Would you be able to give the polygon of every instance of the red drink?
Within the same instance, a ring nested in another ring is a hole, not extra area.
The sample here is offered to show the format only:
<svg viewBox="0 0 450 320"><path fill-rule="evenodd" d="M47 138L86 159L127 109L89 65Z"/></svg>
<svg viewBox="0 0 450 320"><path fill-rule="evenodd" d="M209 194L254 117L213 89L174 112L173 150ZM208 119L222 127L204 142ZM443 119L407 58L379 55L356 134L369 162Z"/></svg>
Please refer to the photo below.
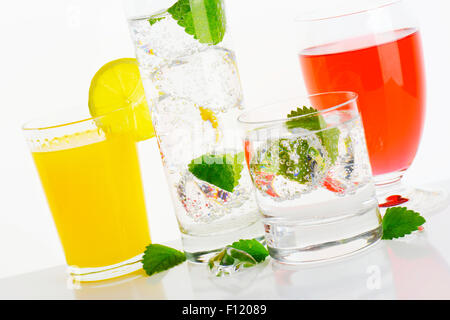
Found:
<svg viewBox="0 0 450 320"><path fill-rule="evenodd" d="M419 143L423 126L425 111L425 82L420 35L416 29L402 29L396 31L375 35L366 36L306 49L300 53L300 61L306 84L307 89L310 94L333 91L353 91L359 94L359 105L363 121L369 154L374 175L384 174L407 169L414 159Z"/></svg>

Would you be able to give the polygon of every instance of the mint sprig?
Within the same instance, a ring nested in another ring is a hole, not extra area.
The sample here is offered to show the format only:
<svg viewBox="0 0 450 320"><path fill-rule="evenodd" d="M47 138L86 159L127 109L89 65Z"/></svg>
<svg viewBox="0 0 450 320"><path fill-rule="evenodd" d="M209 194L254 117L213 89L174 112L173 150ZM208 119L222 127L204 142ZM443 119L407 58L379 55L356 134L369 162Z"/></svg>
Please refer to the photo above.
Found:
<svg viewBox="0 0 450 320"><path fill-rule="evenodd" d="M243 168L244 153L243 152L233 155L228 154L218 155L208 155L210 154L203 155L191 161L191 162L188 166L189 171L196 177L201 180L205 181L222 189L229 192L233 192L234 189L238 184L241 177L241 172Z"/></svg>
<svg viewBox="0 0 450 320"><path fill-rule="evenodd" d="M252 256L256 261L258 263L264 261L269 254L268 250L260 242L255 239L251 239L243 240L242 239L234 243L230 246L233 248L246 252Z"/></svg>
<svg viewBox="0 0 450 320"><path fill-rule="evenodd" d="M279 139L279 169L278 173L290 180L304 184L312 181L314 173L316 167L320 167L319 171L322 171L325 166L325 160L316 148L311 147L307 140L301 139L294 140L288 139ZM296 162L292 157L294 154L299 158Z"/></svg>
<svg viewBox="0 0 450 320"><path fill-rule="evenodd" d="M193 1L187 0L179 0L173 5L167 11L177 23L180 26L184 28L185 32L192 36L200 42L206 44L211 44L215 45L221 42L225 34L226 26L226 22L222 0L197 0ZM150 26L164 18L150 18L149 20Z"/></svg>
<svg viewBox="0 0 450 320"><path fill-rule="evenodd" d="M186 256L184 253L172 248L163 245L157 244L151 244L146 247L142 261L145 272L150 276L156 273L162 272L182 263L186 260Z"/></svg>
<svg viewBox="0 0 450 320"><path fill-rule="evenodd" d="M311 131L319 131L315 133L326 150L331 161L333 164L335 162L339 154L338 149L340 130L336 128L332 128L325 130L327 128L327 124L323 116L317 113L319 111L315 109L316 108L303 106L302 108L298 107L297 109L290 112L287 116L289 118L295 118L286 122L286 126L291 130L297 128L302 128Z"/></svg>
<svg viewBox="0 0 450 320"><path fill-rule="evenodd" d="M248 239L246 240L240 240L226 247L210 260L209 264L210 268L214 261L219 261L221 265L226 266L234 264L236 262L245 268L250 267L265 260L269 254L267 250L260 242L255 239ZM186 261L186 254L173 248L159 244L151 244L147 246L142 260L143 268L149 276L168 270Z"/></svg>
<svg viewBox="0 0 450 320"><path fill-rule="evenodd" d="M295 118L286 122L286 126L290 129L299 128L303 128L312 131L320 130L326 127L325 120L321 117L317 115L317 111L316 108L303 106L302 108L298 107L296 110L292 110L287 116L289 118Z"/></svg>
<svg viewBox="0 0 450 320"><path fill-rule="evenodd" d="M382 219L383 235L382 240L391 240L395 238L399 238L418 230L418 227L424 224L427 221L420 214L412 210L409 210L405 207L393 207L387 209Z"/></svg>
<svg viewBox="0 0 450 320"><path fill-rule="evenodd" d="M255 266L258 262L248 253L242 250L227 246L218 253L208 260L208 266L210 270L218 277L229 275L235 272L241 271L241 270Z"/></svg>

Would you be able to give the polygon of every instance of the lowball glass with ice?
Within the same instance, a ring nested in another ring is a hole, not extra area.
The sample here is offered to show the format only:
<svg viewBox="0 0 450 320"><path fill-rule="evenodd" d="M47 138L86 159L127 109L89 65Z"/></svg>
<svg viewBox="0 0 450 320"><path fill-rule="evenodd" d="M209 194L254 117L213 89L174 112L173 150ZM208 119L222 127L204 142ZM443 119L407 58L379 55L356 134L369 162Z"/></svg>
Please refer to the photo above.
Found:
<svg viewBox="0 0 450 320"><path fill-rule="evenodd" d="M286 101L248 111L240 116L239 120L243 135L246 160L256 192L257 203L262 214L265 227L265 235L270 254L275 259L285 263L307 262L333 258L362 249L378 241L382 235L381 219L375 193L362 123L357 106L357 94L350 92L330 92Z"/></svg>

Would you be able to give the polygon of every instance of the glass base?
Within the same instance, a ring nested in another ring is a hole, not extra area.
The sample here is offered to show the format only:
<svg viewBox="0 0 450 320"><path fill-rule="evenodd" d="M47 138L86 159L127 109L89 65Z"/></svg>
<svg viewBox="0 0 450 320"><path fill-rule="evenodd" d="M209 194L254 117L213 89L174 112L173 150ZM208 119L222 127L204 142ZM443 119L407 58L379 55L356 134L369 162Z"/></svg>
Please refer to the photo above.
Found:
<svg viewBox="0 0 450 320"><path fill-rule="evenodd" d="M232 244L232 243L241 239L256 239L259 241L264 241L264 230L261 222L257 221L249 226L226 233L216 234L205 236L194 236L182 233L182 241L184 250L188 261L196 263L207 263L209 259L226 246Z"/></svg>
<svg viewBox="0 0 450 320"><path fill-rule="evenodd" d="M291 264L307 263L333 259L348 255L354 253L370 246L382 238L382 232L381 219L378 208L375 206L366 211L334 221L330 221L314 224L298 224L292 221L288 223L277 222L273 221L266 225L266 230L270 230L270 235L271 241L268 241L268 245L270 256L279 262Z"/></svg>
<svg viewBox="0 0 450 320"><path fill-rule="evenodd" d="M393 185L387 185L380 187L376 185L376 193L378 201L380 205L380 209L384 211L391 207L402 206L415 211L424 216L430 216L446 208L450 203L450 199L448 191L443 188L429 189L421 189L408 186L400 181Z"/></svg>
<svg viewBox="0 0 450 320"><path fill-rule="evenodd" d="M425 189L427 188L416 188L406 185L401 181L404 171L400 171L398 172L375 177L376 194L381 210L384 211L391 207L402 206L415 211L424 216L429 216L446 208L450 203L450 198L448 190L441 188Z"/></svg>
<svg viewBox="0 0 450 320"><path fill-rule="evenodd" d="M142 268L142 264L141 262L143 254L140 254L130 259L117 264L112 265L103 267L93 268L80 268L76 266L69 266L68 269L69 276L71 281L75 282L89 282L105 280L114 278L122 276L136 271Z"/></svg>

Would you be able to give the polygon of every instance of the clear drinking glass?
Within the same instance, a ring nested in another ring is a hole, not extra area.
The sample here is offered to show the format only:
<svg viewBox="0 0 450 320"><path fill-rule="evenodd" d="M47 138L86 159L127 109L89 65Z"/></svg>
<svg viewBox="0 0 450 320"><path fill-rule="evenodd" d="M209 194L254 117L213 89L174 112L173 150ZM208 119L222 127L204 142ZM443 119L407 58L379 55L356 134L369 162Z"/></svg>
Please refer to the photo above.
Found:
<svg viewBox="0 0 450 320"><path fill-rule="evenodd" d="M243 163L244 157L236 122L237 116L243 111L242 92L238 70L225 17L225 9L221 0L215 7L203 6L213 2L200 0L184 1L171 1L135 0L124 2L129 28L134 45L147 98L152 110L152 117L161 155L181 232L184 249L190 261L205 262L213 252L242 238L263 238L263 229L257 209L249 174ZM183 12L189 12L189 17L184 20ZM214 20L215 24L208 24L208 18Z"/></svg>
<svg viewBox="0 0 450 320"><path fill-rule="evenodd" d="M336 257L362 249L378 241L382 235L381 220L365 141L364 132L357 106L357 94L350 92L330 92L281 102L245 112L239 118L245 147L246 159L256 191L257 204L262 215L265 228L265 236L270 254L274 259L288 263L316 261Z"/></svg>
<svg viewBox="0 0 450 320"><path fill-rule="evenodd" d="M403 1L370 1L369 10L363 1L356 1L345 9L330 15L316 14L303 14L296 23L302 34L299 57L301 67L308 94L341 90L349 90L359 94L359 102L373 174L381 207L389 207L408 202L404 205L423 213L431 211L442 205L446 197L444 192L431 192L408 187L400 181L413 161L417 151L422 133L425 116L426 89L421 37L417 20Z"/></svg>
<svg viewBox="0 0 450 320"><path fill-rule="evenodd" d="M131 108L125 108L94 118L74 118L70 116L41 121L35 120L24 125L23 130L31 151L64 251L70 274L75 281L95 281L117 277L137 270L142 267L140 260L145 248L150 242L150 237L134 131L134 116Z"/></svg>

